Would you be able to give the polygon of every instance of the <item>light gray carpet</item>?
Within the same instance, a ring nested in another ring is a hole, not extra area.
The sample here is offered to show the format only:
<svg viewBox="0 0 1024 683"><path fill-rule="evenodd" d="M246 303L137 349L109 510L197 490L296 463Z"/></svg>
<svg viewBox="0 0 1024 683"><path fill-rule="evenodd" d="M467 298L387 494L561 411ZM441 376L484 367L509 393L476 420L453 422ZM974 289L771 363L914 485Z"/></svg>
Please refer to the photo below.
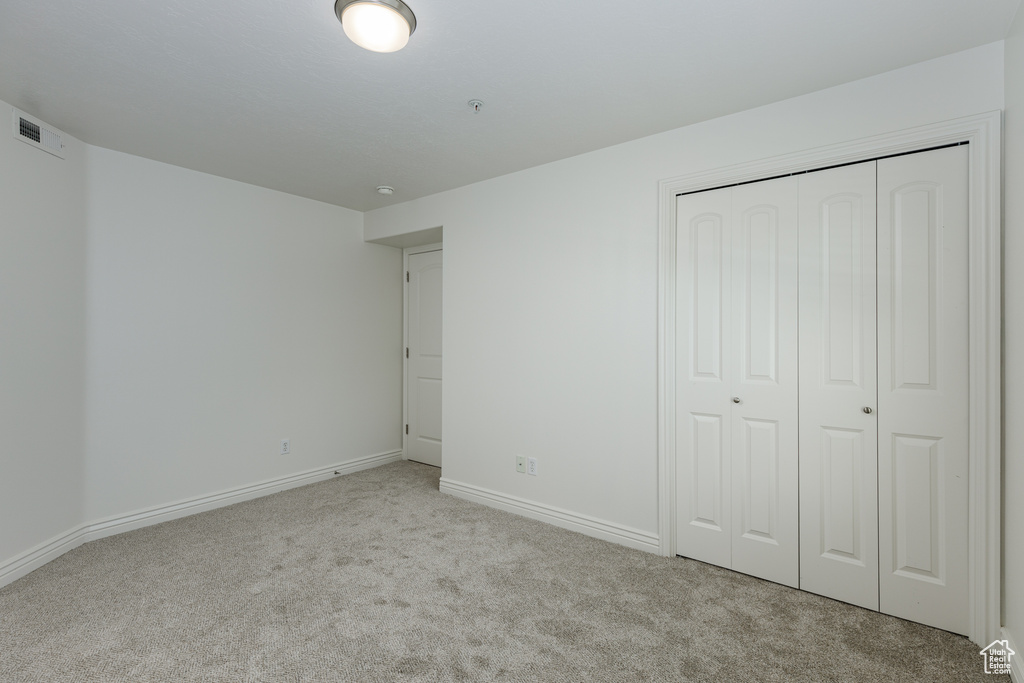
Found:
<svg viewBox="0 0 1024 683"><path fill-rule="evenodd" d="M144 682L453 681L906 681L1006 683L1007 677L985 676L977 647L963 638L695 562L635 551L440 494L437 469L410 463L397 463L87 544L0 591L0 680L21 682L108 681Z"/></svg>

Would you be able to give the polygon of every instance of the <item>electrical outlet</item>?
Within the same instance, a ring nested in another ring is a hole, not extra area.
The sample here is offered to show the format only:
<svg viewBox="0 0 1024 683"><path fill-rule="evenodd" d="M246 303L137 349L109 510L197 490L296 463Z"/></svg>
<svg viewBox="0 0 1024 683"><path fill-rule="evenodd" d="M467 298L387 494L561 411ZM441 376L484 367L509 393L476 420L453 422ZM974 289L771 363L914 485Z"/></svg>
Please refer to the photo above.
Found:
<svg viewBox="0 0 1024 683"><path fill-rule="evenodd" d="M527 458L527 474L535 476L538 474L538 466L536 458Z"/></svg>
<svg viewBox="0 0 1024 683"><path fill-rule="evenodd" d="M519 473L525 473L527 468L526 464L526 460L525 456L516 456L516 471Z"/></svg>
<svg viewBox="0 0 1024 683"><path fill-rule="evenodd" d="M281 442L280 455L286 455L290 454L290 439L283 439Z"/></svg>

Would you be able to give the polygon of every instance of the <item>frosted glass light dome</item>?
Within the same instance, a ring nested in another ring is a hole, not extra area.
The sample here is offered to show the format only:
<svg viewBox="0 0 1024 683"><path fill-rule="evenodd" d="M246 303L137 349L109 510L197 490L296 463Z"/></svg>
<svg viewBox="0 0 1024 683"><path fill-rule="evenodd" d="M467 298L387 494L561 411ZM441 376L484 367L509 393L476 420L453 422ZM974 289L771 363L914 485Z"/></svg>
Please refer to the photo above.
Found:
<svg viewBox="0 0 1024 683"><path fill-rule="evenodd" d="M337 15L347 36L356 44L368 50L384 53L393 52L404 48L416 27L415 17L410 9L400 0L337 0L335 7Z"/></svg>

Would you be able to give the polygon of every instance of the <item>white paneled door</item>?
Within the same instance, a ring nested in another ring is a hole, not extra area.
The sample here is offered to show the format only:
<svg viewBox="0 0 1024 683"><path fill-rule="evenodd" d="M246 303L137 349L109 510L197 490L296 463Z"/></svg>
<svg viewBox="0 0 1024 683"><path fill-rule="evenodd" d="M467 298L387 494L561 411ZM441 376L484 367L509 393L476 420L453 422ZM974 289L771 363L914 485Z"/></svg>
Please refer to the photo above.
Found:
<svg viewBox="0 0 1024 683"><path fill-rule="evenodd" d="M676 553L958 633L970 632L968 558L969 339L968 332L968 148L962 145L676 197Z"/></svg>
<svg viewBox="0 0 1024 683"><path fill-rule="evenodd" d="M731 360L732 219L731 188L682 196L677 199L677 346L676 419L677 429L676 486L677 508L676 541L680 554L724 567L731 567L732 547L731 393L733 364Z"/></svg>
<svg viewBox="0 0 1024 683"><path fill-rule="evenodd" d="M407 418L406 455L408 459L439 467L442 463L441 401L442 397L442 250L421 253L413 253L408 256L408 299L407 322L408 343L407 354Z"/></svg>
<svg viewBox="0 0 1024 683"><path fill-rule="evenodd" d="M960 146L878 161L878 393L880 598L881 611L962 634L969 633L968 594L968 211L966 190L968 181L968 147Z"/></svg>
<svg viewBox="0 0 1024 683"><path fill-rule="evenodd" d="M797 399L797 180L791 178L684 196L677 199L677 262L681 268L677 283L677 513L677 547L687 556L796 587L798 580Z"/></svg>
<svg viewBox="0 0 1024 683"><path fill-rule="evenodd" d="M800 229L800 588L874 610L879 609L877 502L876 277L875 161L807 174L800 177Z"/></svg>
<svg viewBox="0 0 1024 683"><path fill-rule="evenodd" d="M732 328L734 344L729 360L732 364L732 501L733 515L732 569L795 587L799 580L798 525L798 389L797 316L798 200L796 178L786 178L732 188L733 226Z"/></svg>

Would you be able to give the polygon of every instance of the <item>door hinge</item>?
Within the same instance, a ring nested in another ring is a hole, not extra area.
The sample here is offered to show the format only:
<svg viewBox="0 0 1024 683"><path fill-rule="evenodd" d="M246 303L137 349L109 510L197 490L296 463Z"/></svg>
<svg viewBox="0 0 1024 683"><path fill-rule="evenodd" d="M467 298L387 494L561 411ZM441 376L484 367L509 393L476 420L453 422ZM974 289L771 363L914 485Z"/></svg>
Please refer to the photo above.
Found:
<svg viewBox="0 0 1024 683"><path fill-rule="evenodd" d="M409 349L410 348L406 347L405 352L405 356L408 360L409 356Z"/></svg>
<svg viewBox="0 0 1024 683"><path fill-rule="evenodd" d="M408 435L409 433L409 426L407 423L405 426L405 434Z"/></svg>
<svg viewBox="0 0 1024 683"><path fill-rule="evenodd" d="M406 281L407 283L410 282L410 274L408 270L406 273Z"/></svg>

